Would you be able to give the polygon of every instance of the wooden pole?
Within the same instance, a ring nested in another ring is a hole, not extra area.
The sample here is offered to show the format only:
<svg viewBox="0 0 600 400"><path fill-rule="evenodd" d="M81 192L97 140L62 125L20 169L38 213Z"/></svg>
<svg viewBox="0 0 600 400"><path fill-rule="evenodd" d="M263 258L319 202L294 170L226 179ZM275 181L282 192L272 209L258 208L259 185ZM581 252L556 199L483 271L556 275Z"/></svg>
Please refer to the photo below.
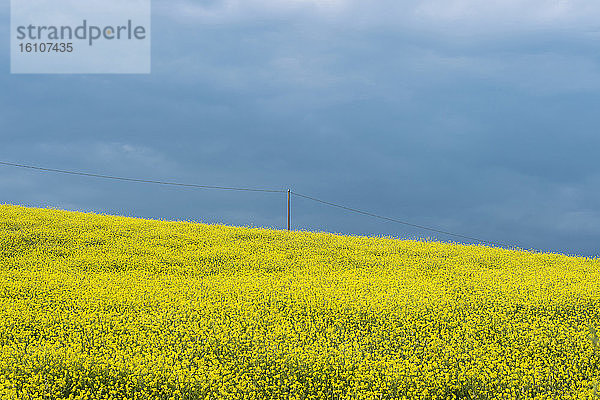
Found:
<svg viewBox="0 0 600 400"><path fill-rule="evenodd" d="M289 188L287 191L287 230L290 231L291 227L291 220L290 215L291 217L290 208L290 203L291 191Z"/></svg>

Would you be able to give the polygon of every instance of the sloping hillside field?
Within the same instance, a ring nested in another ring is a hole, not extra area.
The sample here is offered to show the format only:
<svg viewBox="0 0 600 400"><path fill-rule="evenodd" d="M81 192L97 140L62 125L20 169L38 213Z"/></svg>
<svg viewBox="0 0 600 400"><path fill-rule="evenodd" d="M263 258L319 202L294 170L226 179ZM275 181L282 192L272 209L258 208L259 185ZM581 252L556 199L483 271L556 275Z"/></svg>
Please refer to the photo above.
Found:
<svg viewBox="0 0 600 400"><path fill-rule="evenodd" d="M206 225L192 223L155 221L0 205L0 393L3 399L149 399L392 399L474 399L593 398L596 379L600 379L600 360L594 328L600 328L600 260L459 245Z"/></svg>

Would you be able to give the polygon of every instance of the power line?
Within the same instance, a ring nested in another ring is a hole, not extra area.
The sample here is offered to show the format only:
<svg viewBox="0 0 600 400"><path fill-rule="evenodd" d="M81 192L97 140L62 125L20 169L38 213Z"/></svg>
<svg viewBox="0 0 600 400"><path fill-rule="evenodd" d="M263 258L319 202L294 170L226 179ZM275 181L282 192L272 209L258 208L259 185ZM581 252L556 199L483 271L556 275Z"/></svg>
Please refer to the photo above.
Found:
<svg viewBox="0 0 600 400"><path fill-rule="evenodd" d="M71 171L20 164L0 161L0 165L10 166L48 172L60 173L65 174L99 178L132 182L174 186L183 187L209 189L213 189L239 191L263 192L274 193L284 193L287 191L271 189L249 188L217 186L172 182L153 180L122 177L75 171Z"/></svg>
<svg viewBox="0 0 600 400"><path fill-rule="evenodd" d="M333 207L375 218L433 232L496 246L505 247L500 243L481 239L469 236L411 223L394 218L388 217L338 204L330 202L310 196L289 190L266 189L260 188L235 187L204 185L144 179L132 178L99 174L50 168L0 161L0 165L8 166L33 170L89 177L131 182L194 188L224 190L239 191L277 193L288 193L288 230L290 222L290 211L289 194L293 195Z"/></svg>
<svg viewBox="0 0 600 400"><path fill-rule="evenodd" d="M291 192L293 195L310 200L320 203L352 212L376 218L420 229L438 233L460 238L479 242L497 246L504 247L503 245L497 242L490 241L455 233L441 230L434 228L411 223L396 219L353 208L319 199L314 197L295 192Z"/></svg>

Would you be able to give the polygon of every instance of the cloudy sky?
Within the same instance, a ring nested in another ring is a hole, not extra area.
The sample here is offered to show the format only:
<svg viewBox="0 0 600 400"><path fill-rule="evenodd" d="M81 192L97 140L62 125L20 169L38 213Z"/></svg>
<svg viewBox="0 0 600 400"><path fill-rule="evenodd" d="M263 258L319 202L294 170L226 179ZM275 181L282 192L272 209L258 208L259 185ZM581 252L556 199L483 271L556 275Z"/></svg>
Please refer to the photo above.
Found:
<svg viewBox="0 0 600 400"><path fill-rule="evenodd" d="M600 257L600 135L597 129L600 118L600 2L589 0L428 0L422 1L276 0L155 0L152 5L152 73L148 75L10 75L9 49L10 8L6 1L0 6L1 58L4 67L0 77L0 160L105 174L203 184L287 189L410 222L526 248ZM284 195L180 189L40 173L0 166L0 202L135 216L281 228L286 225ZM428 237L448 241L454 238L353 214L299 198L293 198L293 225L298 229L404 237Z"/></svg>

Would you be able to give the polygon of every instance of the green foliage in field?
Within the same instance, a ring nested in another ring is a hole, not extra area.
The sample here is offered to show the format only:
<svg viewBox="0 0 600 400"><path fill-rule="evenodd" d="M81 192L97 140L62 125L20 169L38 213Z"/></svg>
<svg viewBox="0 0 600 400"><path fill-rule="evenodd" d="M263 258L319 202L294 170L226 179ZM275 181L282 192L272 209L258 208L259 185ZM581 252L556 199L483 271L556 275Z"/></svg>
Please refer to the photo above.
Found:
<svg viewBox="0 0 600 400"><path fill-rule="evenodd" d="M600 369L595 330L600 314L600 260L469 246L398 240L155 221L0 205L0 397L8 399L393 399L548 399L591 398Z"/></svg>

